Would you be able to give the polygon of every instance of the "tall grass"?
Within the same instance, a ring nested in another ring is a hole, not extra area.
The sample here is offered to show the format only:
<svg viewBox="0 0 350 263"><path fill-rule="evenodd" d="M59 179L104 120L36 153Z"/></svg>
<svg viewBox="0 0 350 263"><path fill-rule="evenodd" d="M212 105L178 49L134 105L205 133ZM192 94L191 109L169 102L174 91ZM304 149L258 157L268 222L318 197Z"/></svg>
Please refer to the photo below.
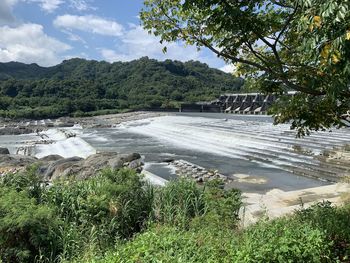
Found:
<svg viewBox="0 0 350 263"><path fill-rule="evenodd" d="M84 255L84 259L93 258L93 255L100 254L141 232L150 226L162 224L173 226L186 230L193 226L196 220L212 222L232 222L232 227L238 220L238 213L241 203L240 193L236 191L224 191L212 183L204 187L198 187L196 183L190 180L183 179L171 182L163 188L155 188L146 182L132 170L124 169L116 171L106 170L92 178L80 181L72 180L55 181L49 188L43 185L34 167L25 172L3 177L0 181L0 190L2 194L0 198L0 252L0 259L13 262L65 262ZM14 242L12 234L14 230L20 233L18 242ZM35 242L28 243L27 238ZM45 230L45 235L40 232ZM45 225L40 224L45 221Z"/></svg>
<svg viewBox="0 0 350 263"><path fill-rule="evenodd" d="M85 251L97 251L104 250L108 247L114 246L116 240L130 237L143 229L151 213L153 198L153 192L152 187L142 180L136 172L124 169L117 171L107 170L93 178L82 181L57 181L50 187L43 187L40 179L33 169L26 172L1 178L0 185L0 208L3 208L0 212L0 259L13 262L41 262L47 262L60 261L71 258ZM17 237L12 235L13 231L20 233ZM46 229L46 234L42 236L41 229ZM47 223L43 227L40 221ZM28 242L28 238L34 242ZM56 218L50 221L49 218Z"/></svg>
<svg viewBox="0 0 350 263"><path fill-rule="evenodd" d="M186 227L191 219L197 216L205 214L206 210L204 190L197 187L196 183L192 181L184 179L179 180L171 182L163 188L156 189L156 192L153 204L154 220L162 223L181 226Z"/></svg>

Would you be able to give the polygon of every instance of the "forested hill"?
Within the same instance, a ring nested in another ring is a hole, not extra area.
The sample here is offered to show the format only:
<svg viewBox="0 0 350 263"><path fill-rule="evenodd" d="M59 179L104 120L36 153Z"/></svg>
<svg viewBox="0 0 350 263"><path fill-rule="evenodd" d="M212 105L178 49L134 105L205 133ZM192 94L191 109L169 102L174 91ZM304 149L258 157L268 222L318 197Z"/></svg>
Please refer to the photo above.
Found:
<svg viewBox="0 0 350 263"><path fill-rule="evenodd" d="M235 92L239 91L243 83L242 79L234 77L219 70L210 68L205 64L195 61L183 62L167 60L162 62L145 57L131 62L117 62L113 63L92 61L77 58L64 61L60 64L52 67L41 67L36 64L25 64L16 62L0 63L0 116L7 117L42 118L69 115L83 115L83 113L106 113L118 110L137 109L174 106L182 102L192 102L210 100L225 92Z"/></svg>

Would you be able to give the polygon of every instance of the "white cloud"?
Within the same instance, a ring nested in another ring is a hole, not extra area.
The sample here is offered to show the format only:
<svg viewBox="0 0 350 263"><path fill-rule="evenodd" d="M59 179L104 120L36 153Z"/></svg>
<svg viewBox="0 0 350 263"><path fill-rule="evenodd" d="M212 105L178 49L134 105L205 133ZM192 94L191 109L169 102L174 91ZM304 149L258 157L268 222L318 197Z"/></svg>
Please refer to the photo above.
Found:
<svg viewBox="0 0 350 263"><path fill-rule="evenodd" d="M218 69L220 69L220 70L225 72L228 73L232 73L236 71L236 66L232 64L229 64L224 66Z"/></svg>
<svg viewBox="0 0 350 263"><path fill-rule="evenodd" d="M133 25L129 31L125 31L125 34L120 37L121 43L115 50L104 48L99 49L101 56L106 60L110 62L119 61L128 61L136 59L145 56L161 60L166 59L171 59L183 61L194 60L200 60L211 59L207 58L201 57L202 53L198 52L196 48L192 46L185 46L179 43L167 43L167 53L164 54L162 51L164 45L159 43L160 38L148 34L142 27Z"/></svg>
<svg viewBox="0 0 350 263"><path fill-rule="evenodd" d="M88 1L84 0L70 0L70 5L74 8L79 11L93 10L96 10L96 8L90 5Z"/></svg>
<svg viewBox="0 0 350 263"><path fill-rule="evenodd" d="M44 66L54 65L61 62L60 55L71 48L70 46L45 34L41 25L35 24L24 24L17 27L4 26L0 27L0 61L2 62L17 61L27 63L32 63L34 62Z"/></svg>
<svg viewBox="0 0 350 263"><path fill-rule="evenodd" d="M53 23L56 27L61 28L68 30L78 30L91 33L103 35L108 36L121 36L123 33L123 26L116 22L116 21L105 19L101 17L90 15L81 16L71 15L65 14L67 15L57 16Z"/></svg>
<svg viewBox="0 0 350 263"><path fill-rule="evenodd" d="M17 0L1 0L0 3L0 25L15 23L15 18L13 15L12 10L13 6L17 3Z"/></svg>
<svg viewBox="0 0 350 263"><path fill-rule="evenodd" d="M94 10L97 9L92 6L88 3L94 0L43 0L4 0L7 1L17 2L19 1L33 3L38 3L41 8L42 9L47 12L50 13L54 12L57 9L64 4L69 4L69 7L79 11L83 11L90 10L90 9Z"/></svg>
<svg viewBox="0 0 350 263"><path fill-rule="evenodd" d="M29 2L34 2L38 3L43 10L50 13L56 10L60 5L64 3L64 1L62 0L26 0Z"/></svg>

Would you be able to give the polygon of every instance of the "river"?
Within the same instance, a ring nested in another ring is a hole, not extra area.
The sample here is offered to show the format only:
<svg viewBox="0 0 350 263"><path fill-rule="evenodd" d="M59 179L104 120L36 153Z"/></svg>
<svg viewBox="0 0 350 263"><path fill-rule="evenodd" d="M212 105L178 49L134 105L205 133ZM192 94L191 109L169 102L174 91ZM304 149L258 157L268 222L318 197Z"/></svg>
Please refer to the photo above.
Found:
<svg viewBox="0 0 350 263"><path fill-rule="evenodd" d="M322 168L320 162L315 157L327 149L331 149L335 146L342 146L349 142L350 135L349 130L342 129L331 132L320 132L301 139L295 138L295 132L290 130L288 125L273 125L271 117L265 116L233 115L210 113L181 113L174 115L142 120L122 124L113 129L87 129L81 137L99 151L138 152L144 156L147 164L147 170L168 179L173 177L173 171L162 161L169 158L185 160L209 169L216 169L226 175L247 175L260 179L258 184L240 180L235 182L235 186L245 191L264 192L276 188L287 191L308 188L327 184L326 182L298 175L303 174L310 176L327 176L329 172L333 172L333 168L328 169Z"/></svg>
<svg viewBox="0 0 350 263"><path fill-rule="evenodd" d="M350 143L350 133L349 129L334 130L330 132L318 132L304 138L296 139L294 131L289 130L289 125L273 125L271 117L265 116L233 115L212 113L177 113L172 115L122 123L113 128L73 129L77 136L69 141L62 141L59 136L52 130L47 133L58 140L57 144L41 145L35 146L34 154L39 157L52 153L60 154L65 156L78 155L85 157L95 151L137 152L144 156L147 170L166 179L175 178L174 170L163 161L170 159L182 159L209 169L215 169L223 174L237 178L231 185L247 192L264 192L277 188L286 191L296 190L325 185L329 183L311 177L329 178L333 174L342 172L341 167L325 166L317 157L326 150L330 150L335 146L343 146ZM23 135L19 136L0 136L0 146L10 147L11 152L33 139L34 135ZM249 176L255 180L240 180Z"/></svg>

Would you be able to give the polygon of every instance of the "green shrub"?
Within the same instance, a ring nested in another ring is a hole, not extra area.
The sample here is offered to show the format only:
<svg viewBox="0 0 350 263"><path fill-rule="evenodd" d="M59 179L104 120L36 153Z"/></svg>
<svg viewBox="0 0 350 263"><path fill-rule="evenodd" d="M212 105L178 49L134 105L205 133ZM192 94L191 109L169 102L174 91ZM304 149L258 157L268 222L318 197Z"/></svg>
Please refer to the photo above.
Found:
<svg viewBox="0 0 350 263"><path fill-rule="evenodd" d="M33 165L28 167L25 171L20 171L14 174L10 173L0 177L0 187L5 187L13 189L17 191L24 191L28 192L29 196L37 199L40 203L40 198L42 194L45 189L43 185L41 177L37 174L37 166Z"/></svg>
<svg viewBox="0 0 350 263"><path fill-rule="evenodd" d="M205 199L207 210L207 217L210 219L208 223L212 227L216 227L217 224L221 227L225 226L231 228L236 228L239 221L239 212L242 206L241 190L233 189L225 190L221 189L221 181L215 180L206 184L205 189Z"/></svg>
<svg viewBox="0 0 350 263"><path fill-rule="evenodd" d="M164 187L157 189L153 205L154 216L154 220L158 222L180 226L184 227L188 225L190 220L196 216L204 215L206 207L205 203L204 190L199 188L194 181L185 179L181 179L179 180L170 182Z"/></svg>
<svg viewBox="0 0 350 263"><path fill-rule="evenodd" d="M203 227L203 229L196 229L185 230L174 227L161 226L152 228L144 233L139 235L133 240L128 242L123 246L116 248L114 252L109 252L103 259L99 259L78 261L79 262L99 262L103 263L122 262L184 262L188 263L213 262L235 262L239 263L254 262L333 262L330 257L331 253L331 243L327 241L324 233L318 229L314 228L308 224L302 225L290 221L285 219L280 219L272 222L263 222L242 232L233 232L232 229L221 227L220 229Z"/></svg>
<svg viewBox="0 0 350 263"><path fill-rule="evenodd" d="M227 262L227 252L233 251L234 247L234 243L230 240L231 232L202 232L188 231L173 227L161 226L159 227L153 227L144 233L139 235L133 240L118 248L113 252L109 252L103 259L83 260L76 262L97 262L110 263L155 262L162 262L166 263L179 262L184 262L188 263L195 262Z"/></svg>
<svg viewBox="0 0 350 263"><path fill-rule="evenodd" d="M295 218L301 225L306 223L311 224L319 229L327 235L327 239L332 243L332 251L333 257L338 259L343 262L350 259L350 206L336 207L331 205L330 201L323 201L325 202L318 203L314 205L309 208L300 210L296 212Z"/></svg>
<svg viewBox="0 0 350 263"><path fill-rule="evenodd" d="M153 192L151 187L141 180L139 176L136 172L129 170L122 170L116 171L106 170L101 175L82 181L68 181L57 182L51 187L48 190L43 198L44 202L56 207L59 216L67 222L73 223L80 227L82 235L90 234L91 228L96 228L98 242L102 245L114 243L117 238L126 238L141 230L151 211Z"/></svg>
<svg viewBox="0 0 350 263"><path fill-rule="evenodd" d="M152 209L153 195L153 188L143 181L137 173L131 170L124 169L117 171L107 170L96 176L83 181L63 181L55 182L49 187L44 188L34 168L25 172L2 177L0 183L1 194L0 201L0 247L1 257L6 262L33 262L34 258L41 262L47 262L58 261L73 258L87 250L92 251L104 250L109 247L113 247L117 239L130 237L134 234L142 230L148 219Z"/></svg>
<svg viewBox="0 0 350 263"><path fill-rule="evenodd" d="M283 218L268 222L261 222L254 226L247 229L242 235L234 257L234 262L293 262L330 262L331 244L322 230L318 229L310 224L306 223L301 224L297 221Z"/></svg>
<svg viewBox="0 0 350 263"><path fill-rule="evenodd" d="M210 220L216 224L219 222L222 223L227 223L234 227L239 220L238 215L241 204L241 193L237 190L229 190L227 191L220 188L221 182L217 181L214 181L201 188L193 181L188 179L180 179L171 182L156 191L153 207L154 215L154 220L157 222L180 227L188 227L191 222L195 217L202 221L204 216L210 218Z"/></svg>
<svg viewBox="0 0 350 263"><path fill-rule="evenodd" d="M0 190L1 194L0 197L0 259L6 262L33 262L38 255L44 254L50 257L59 253L61 249L61 245L57 239L57 235L60 222L56 218L55 211L51 207L44 205L38 205L36 200L30 197L27 192L23 191L19 192L13 189L1 187Z"/></svg>

